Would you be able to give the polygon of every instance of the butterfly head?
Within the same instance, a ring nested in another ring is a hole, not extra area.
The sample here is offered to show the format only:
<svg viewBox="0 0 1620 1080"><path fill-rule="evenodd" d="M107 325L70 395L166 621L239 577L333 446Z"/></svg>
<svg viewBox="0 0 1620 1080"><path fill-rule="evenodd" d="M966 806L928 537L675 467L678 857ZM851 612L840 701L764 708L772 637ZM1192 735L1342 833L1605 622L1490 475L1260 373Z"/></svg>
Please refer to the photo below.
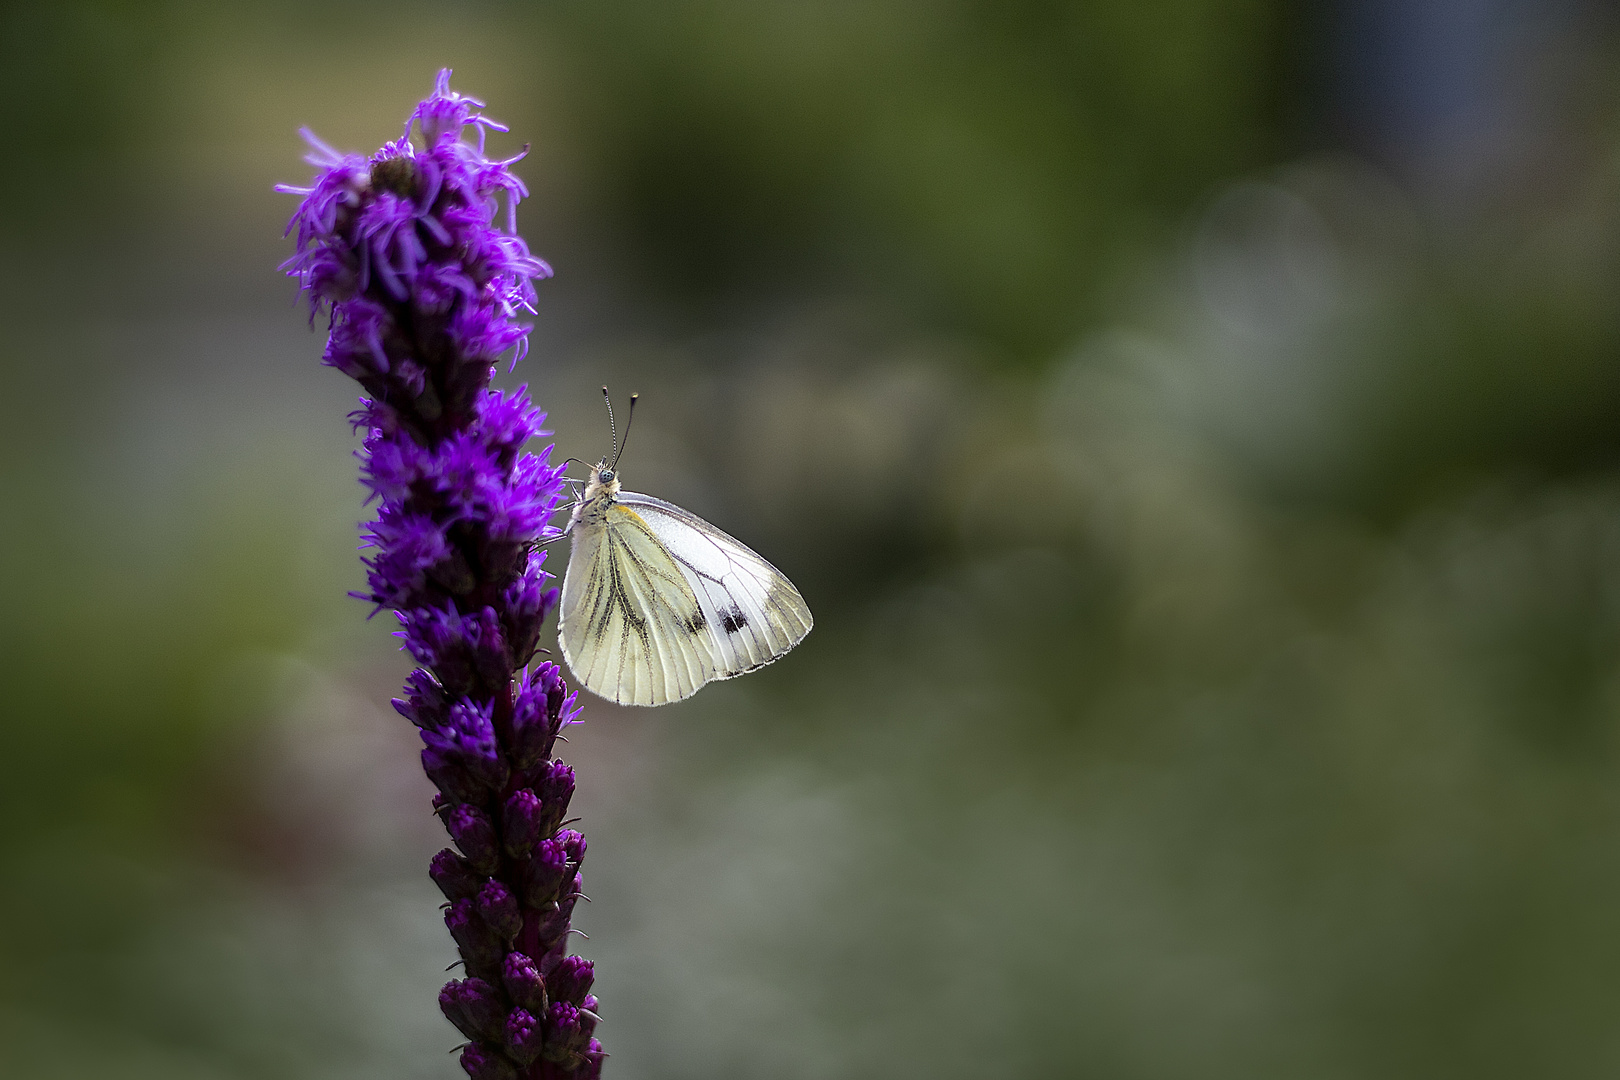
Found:
<svg viewBox="0 0 1620 1080"><path fill-rule="evenodd" d="M610 463L605 460L591 467L590 476L586 483L582 498L587 503L604 496L610 497L618 493L620 486L617 472Z"/></svg>

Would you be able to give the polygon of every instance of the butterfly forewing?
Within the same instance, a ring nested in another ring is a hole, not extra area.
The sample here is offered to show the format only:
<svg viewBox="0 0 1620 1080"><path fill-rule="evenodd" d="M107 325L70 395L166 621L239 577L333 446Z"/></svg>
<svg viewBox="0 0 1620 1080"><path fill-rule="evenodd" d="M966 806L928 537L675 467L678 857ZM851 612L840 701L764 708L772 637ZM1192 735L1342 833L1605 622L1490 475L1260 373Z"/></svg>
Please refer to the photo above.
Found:
<svg viewBox="0 0 1620 1080"><path fill-rule="evenodd" d="M778 658L796 645L810 630L814 622L802 597L789 580L755 552L706 521L677 506L646 495L620 491L618 501L638 514L679 568L700 609L707 631L714 670L710 678L723 679L751 671Z"/></svg>
<svg viewBox="0 0 1620 1080"><path fill-rule="evenodd" d="M685 573L649 525L635 510L615 504L607 507L599 523L577 525L572 531L572 552L560 604L559 641L570 669L588 690L621 704L656 705L684 699L717 675L706 617Z"/></svg>

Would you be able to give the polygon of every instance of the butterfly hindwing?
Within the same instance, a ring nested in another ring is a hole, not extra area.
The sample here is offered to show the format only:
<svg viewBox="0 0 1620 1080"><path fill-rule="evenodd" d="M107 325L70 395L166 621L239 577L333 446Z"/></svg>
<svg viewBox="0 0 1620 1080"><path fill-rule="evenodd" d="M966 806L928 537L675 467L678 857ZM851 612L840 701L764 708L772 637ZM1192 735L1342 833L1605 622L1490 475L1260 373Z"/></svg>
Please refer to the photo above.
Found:
<svg viewBox="0 0 1620 1080"><path fill-rule="evenodd" d="M621 704L658 705L686 698L717 675L706 615L684 572L647 522L632 508L613 503L594 524L579 523L572 531L572 551L560 605L559 642L569 667L588 690Z"/></svg>
<svg viewBox="0 0 1620 1080"><path fill-rule="evenodd" d="M620 491L618 502L636 512L678 567L698 605L706 625L714 670L710 678L724 679L751 671L785 654L804 638L814 624L806 603L789 580L755 552L706 521L677 506L646 495Z"/></svg>

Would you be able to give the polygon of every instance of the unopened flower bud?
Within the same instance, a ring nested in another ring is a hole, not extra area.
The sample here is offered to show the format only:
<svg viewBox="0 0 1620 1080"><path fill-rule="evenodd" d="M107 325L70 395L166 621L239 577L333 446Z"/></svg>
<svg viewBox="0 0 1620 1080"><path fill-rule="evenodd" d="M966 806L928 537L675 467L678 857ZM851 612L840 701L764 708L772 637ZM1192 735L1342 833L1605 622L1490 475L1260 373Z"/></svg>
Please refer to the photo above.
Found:
<svg viewBox="0 0 1620 1080"><path fill-rule="evenodd" d="M393 699L392 706L403 716L419 728L434 728L442 726L448 714L449 702L444 690L427 670L418 668L408 677L406 685L407 695L404 699Z"/></svg>
<svg viewBox="0 0 1620 1080"><path fill-rule="evenodd" d="M549 576L541 569L541 558L531 560L525 572L517 577L504 595L505 631L512 662L517 665L527 664L536 651L543 623L550 608L555 607L559 594L556 588L546 588L545 583ZM516 555L527 550L527 545L510 545Z"/></svg>
<svg viewBox="0 0 1620 1080"><path fill-rule="evenodd" d="M567 869L567 854L564 846L553 837L540 842L534 849L530 859L523 869L523 899L526 907L539 908L555 900Z"/></svg>
<svg viewBox="0 0 1620 1080"><path fill-rule="evenodd" d="M520 789L511 795L504 805L502 839L507 853L514 858L527 857L536 845L547 834L545 807L531 789Z"/></svg>
<svg viewBox="0 0 1620 1080"><path fill-rule="evenodd" d="M576 1070L572 1080L600 1080L603 1060L607 1056L604 1052L601 1043L593 1037L589 1042L588 1048L582 1056L585 1060Z"/></svg>
<svg viewBox="0 0 1620 1080"><path fill-rule="evenodd" d="M543 1028L541 1022L523 1008L517 1008L508 1016L505 1027L506 1047L511 1056L521 1064L526 1065L538 1058L542 1050Z"/></svg>
<svg viewBox="0 0 1620 1080"><path fill-rule="evenodd" d="M452 796L468 801L482 799L484 789L498 789L505 783L509 770L502 758L491 718L490 706L461 701L450 708L443 726L436 728L423 728L421 734L425 746L422 755L423 767L443 790L448 785L435 774L446 772L452 785L462 789L457 773L463 774L478 785L471 790L447 790Z"/></svg>
<svg viewBox="0 0 1620 1080"><path fill-rule="evenodd" d="M545 1057L555 1062L569 1062L575 1060L587 1047L594 1024L577 1006L565 1001L553 1001L547 1015L545 1025Z"/></svg>
<svg viewBox="0 0 1620 1080"><path fill-rule="evenodd" d="M468 621L474 626L472 657L478 674L488 686L506 686L510 684L511 673L516 666L511 660L500 618L493 608L486 606Z"/></svg>
<svg viewBox="0 0 1620 1080"><path fill-rule="evenodd" d="M545 805L561 817L565 812L575 786L574 771L560 760L553 760L535 770L534 782L529 785Z"/></svg>
<svg viewBox="0 0 1620 1080"><path fill-rule="evenodd" d="M501 1052L486 1045L478 1043L473 1043L464 1049L460 1057L460 1063L471 1080L517 1080L520 1074L517 1066Z"/></svg>
<svg viewBox="0 0 1620 1080"><path fill-rule="evenodd" d="M566 1001L583 1006L594 981L594 967L591 961L579 956L567 956L562 959L551 972L547 982L547 989L554 1000Z"/></svg>
<svg viewBox="0 0 1620 1080"><path fill-rule="evenodd" d="M478 914L503 943L510 943L522 928L522 917L517 898L507 886L498 880L489 880L473 899Z"/></svg>
<svg viewBox="0 0 1620 1080"><path fill-rule="evenodd" d="M506 990L513 1003L536 1015L544 1015L549 1004L546 984L533 960L520 952L511 952L502 961L502 979Z"/></svg>
<svg viewBox="0 0 1620 1080"><path fill-rule="evenodd" d="M493 873L498 866L499 853L494 825L484 811L469 803L460 803L450 808L445 815L446 828L474 869L483 874Z"/></svg>
<svg viewBox="0 0 1620 1080"><path fill-rule="evenodd" d="M470 773L455 762L446 760L429 748L424 748L421 753L423 769L431 782L445 795L454 802L468 802L481 800L487 793L487 788Z"/></svg>
<svg viewBox="0 0 1620 1080"><path fill-rule="evenodd" d="M557 947L563 940L570 928L571 915L577 898L577 894L567 894L558 899L554 906L543 908L538 931L538 938L545 951L549 952Z"/></svg>
<svg viewBox="0 0 1620 1080"><path fill-rule="evenodd" d="M558 832L556 838L562 844L569 861L577 868L582 863L586 848L586 839L582 834L574 830L569 829Z"/></svg>
<svg viewBox="0 0 1620 1080"><path fill-rule="evenodd" d="M468 860L447 847L435 855L430 865L429 874L446 898L452 901L474 895L483 884L484 877L474 872Z"/></svg>
<svg viewBox="0 0 1620 1080"><path fill-rule="evenodd" d="M476 965L482 968L501 960L505 943L478 913L474 899L464 898L453 903L445 914L445 923L469 967Z"/></svg>
<svg viewBox="0 0 1620 1080"><path fill-rule="evenodd" d="M443 987L440 994L440 1004L446 1018L469 1038L476 1040L499 1040L504 1032L505 1012L499 993L482 979L470 978L465 980L452 980Z"/></svg>
<svg viewBox="0 0 1620 1080"><path fill-rule="evenodd" d="M520 681L513 705L512 738L512 755L517 769L528 770L546 761L551 753L560 725L561 718L553 706L560 701L565 690L555 664L543 663L529 676Z"/></svg>

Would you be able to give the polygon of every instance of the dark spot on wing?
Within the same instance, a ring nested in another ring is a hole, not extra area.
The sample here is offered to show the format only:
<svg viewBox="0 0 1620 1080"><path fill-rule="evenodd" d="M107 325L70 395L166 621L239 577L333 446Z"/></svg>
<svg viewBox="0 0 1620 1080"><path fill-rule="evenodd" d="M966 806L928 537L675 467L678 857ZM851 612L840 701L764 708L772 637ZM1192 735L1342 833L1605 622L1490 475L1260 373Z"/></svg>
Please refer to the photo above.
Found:
<svg viewBox="0 0 1620 1080"><path fill-rule="evenodd" d="M686 623L686 628L690 633L695 635L704 630L707 625L706 617L700 608L695 608L692 612Z"/></svg>
<svg viewBox="0 0 1620 1080"><path fill-rule="evenodd" d="M721 613L723 629L729 634L735 634L747 625L747 616L739 609L734 608Z"/></svg>

